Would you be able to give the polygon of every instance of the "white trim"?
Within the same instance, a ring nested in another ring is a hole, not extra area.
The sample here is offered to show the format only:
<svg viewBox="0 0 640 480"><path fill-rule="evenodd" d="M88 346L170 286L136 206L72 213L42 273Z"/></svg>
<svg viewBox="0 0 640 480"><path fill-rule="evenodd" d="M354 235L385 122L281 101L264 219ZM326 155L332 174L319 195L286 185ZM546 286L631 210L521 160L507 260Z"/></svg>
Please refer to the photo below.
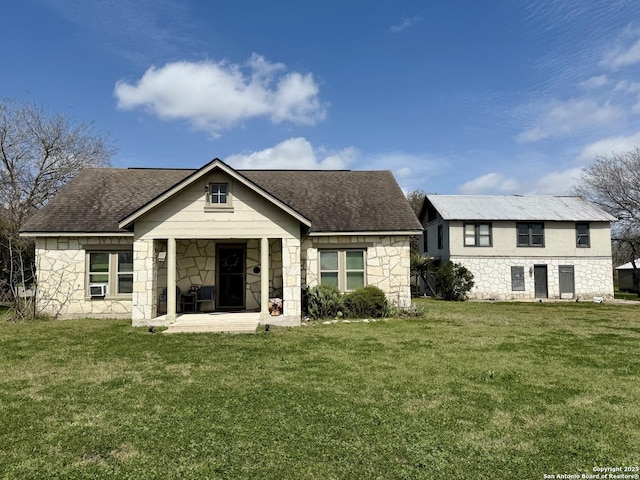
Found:
<svg viewBox="0 0 640 480"><path fill-rule="evenodd" d="M310 227L311 221L256 185L248 179L244 177L219 159L216 159L211 162L187 177L145 205L118 222L120 228L126 228L130 226L138 219L145 214L177 193L217 168L252 190L259 195L271 202L303 224Z"/></svg>
<svg viewBox="0 0 640 480"><path fill-rule="evenodd" d="M411 230L409 231L370 231L362 232L364 231L340 232L331 231L325 232L319 231L315 232L311 232L307 235L310 237L331 236L387 236L392 235L399 236L403 236L422 235L423 230Z"/></svg>
<svg viewBox="0 0 640 480"><path fill-rule="evenodd" d="M113 233L101 232L21 232L19 236L26 237L133 237L135 233L131 232L117 232Z"/></svg>

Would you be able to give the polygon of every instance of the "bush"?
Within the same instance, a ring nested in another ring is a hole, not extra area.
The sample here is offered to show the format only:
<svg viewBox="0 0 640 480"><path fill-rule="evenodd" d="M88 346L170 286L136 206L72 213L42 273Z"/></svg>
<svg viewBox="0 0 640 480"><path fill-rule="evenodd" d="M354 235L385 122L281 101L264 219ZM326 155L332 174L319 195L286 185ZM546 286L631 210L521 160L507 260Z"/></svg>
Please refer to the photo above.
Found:
<svg viewBox="0 0 640 480"><path fill-rule="evenodd" d="M441 266L436 273L436 291L441 298L446 300L463 301L467 298L467 294L474 285L473 274L465 267L459 264L449 261Z"/></svg>
<svg viewBox="0 0 640 480"><path fill-rule="evenodd" d="M359 318L372 317L376 318L388 316L389 312L389 306L384 292L379 288L373 285L369 285L356 290L346 295L344 303L349 316Z"/></svg>
<svg viewBox="0 0 640 480"><path fill-rule="evenodd" d="M343 298L340 292L336 287L329 285L318 285L320 286L311 287L306 290L306 294L303 303L306 304L306 315L313 319L326 318L332 318L337 316L344 308Z"/></svg>

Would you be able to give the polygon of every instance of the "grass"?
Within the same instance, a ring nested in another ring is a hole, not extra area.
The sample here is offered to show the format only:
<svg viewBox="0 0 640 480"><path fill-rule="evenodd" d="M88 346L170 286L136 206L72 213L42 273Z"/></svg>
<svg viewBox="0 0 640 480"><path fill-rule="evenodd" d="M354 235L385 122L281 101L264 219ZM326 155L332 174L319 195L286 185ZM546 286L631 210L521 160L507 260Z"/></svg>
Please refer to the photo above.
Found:
<svg viewBox="0 0 640 480"><path fill-rule="evenodd" d="M629 300L640 300L640 296L639 295L635 293L625 292L616 291L614 296L616 299Z"/></svg>
<svg viewBox="0 0 640 480"><path fill-rule="evenodd" d="M543 478L544 474L594 473L592 468L640 465L640 358L640 307L573 303L554 304L456 303L424 301L425 315L419 319L308 326L252 335L190 334L164 335L131 328L128 321L82 320L0 324L0 479L147 479L260 478L294 479Z"/></svg>

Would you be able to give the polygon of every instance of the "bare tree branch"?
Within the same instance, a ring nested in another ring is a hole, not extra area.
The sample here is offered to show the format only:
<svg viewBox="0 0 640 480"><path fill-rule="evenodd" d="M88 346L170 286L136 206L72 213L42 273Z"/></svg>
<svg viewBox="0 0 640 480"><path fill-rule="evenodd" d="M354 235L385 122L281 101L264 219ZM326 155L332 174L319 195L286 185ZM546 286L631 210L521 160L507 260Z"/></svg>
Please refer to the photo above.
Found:
<svg viewBox="0 0 640 480"><path fill-rule="evenodd" d="M109 139L95 132L92 123L73 123L64 114L47 112L43 108L32 103L24 103L11 99L0 100L0 280L7 282L13 287L15 278L22 278L23 282L32 280L33 245L31 240L19 238L19 230L31 214L51 200L56 193L84 168L91 166L108 166L115 151ZM22 270L18 276L13 270L16 258L23 262L19 266Z"/></svg>
<svg viewBox="0 0 640 480"><path fill-rule="evenodd" d="M576 189L578 193L593 202L618 219L612 226L612 236L614 248L614 254L621 263L631 261L634 268L634 281L636 286L640 285L640 265L636 266L635 261L640 253L640 148L621 154L613 153L609 156L598 156L593 163L584 169L579 183Z"/></svg>

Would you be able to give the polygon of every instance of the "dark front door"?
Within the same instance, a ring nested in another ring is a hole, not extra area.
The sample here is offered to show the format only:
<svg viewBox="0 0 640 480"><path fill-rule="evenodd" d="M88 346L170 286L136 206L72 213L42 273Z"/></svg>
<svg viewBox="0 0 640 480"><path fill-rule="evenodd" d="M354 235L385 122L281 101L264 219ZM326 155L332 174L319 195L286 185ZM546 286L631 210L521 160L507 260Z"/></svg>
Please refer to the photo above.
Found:
<svg viewBox="0 0 640 480"><path fill-rule="evenodd" d="M534 276L535 294L535 298L547 298L548 296L547 270L547 265L534 265Z"/></svg>
<svg viewBox="0 0 640 480"><path fill-rule="evenodd" d="M217 251L217 279L216 300L218 309L245 309L245 266L246 250L244 246L233 246L219 245Z"/></svg>

